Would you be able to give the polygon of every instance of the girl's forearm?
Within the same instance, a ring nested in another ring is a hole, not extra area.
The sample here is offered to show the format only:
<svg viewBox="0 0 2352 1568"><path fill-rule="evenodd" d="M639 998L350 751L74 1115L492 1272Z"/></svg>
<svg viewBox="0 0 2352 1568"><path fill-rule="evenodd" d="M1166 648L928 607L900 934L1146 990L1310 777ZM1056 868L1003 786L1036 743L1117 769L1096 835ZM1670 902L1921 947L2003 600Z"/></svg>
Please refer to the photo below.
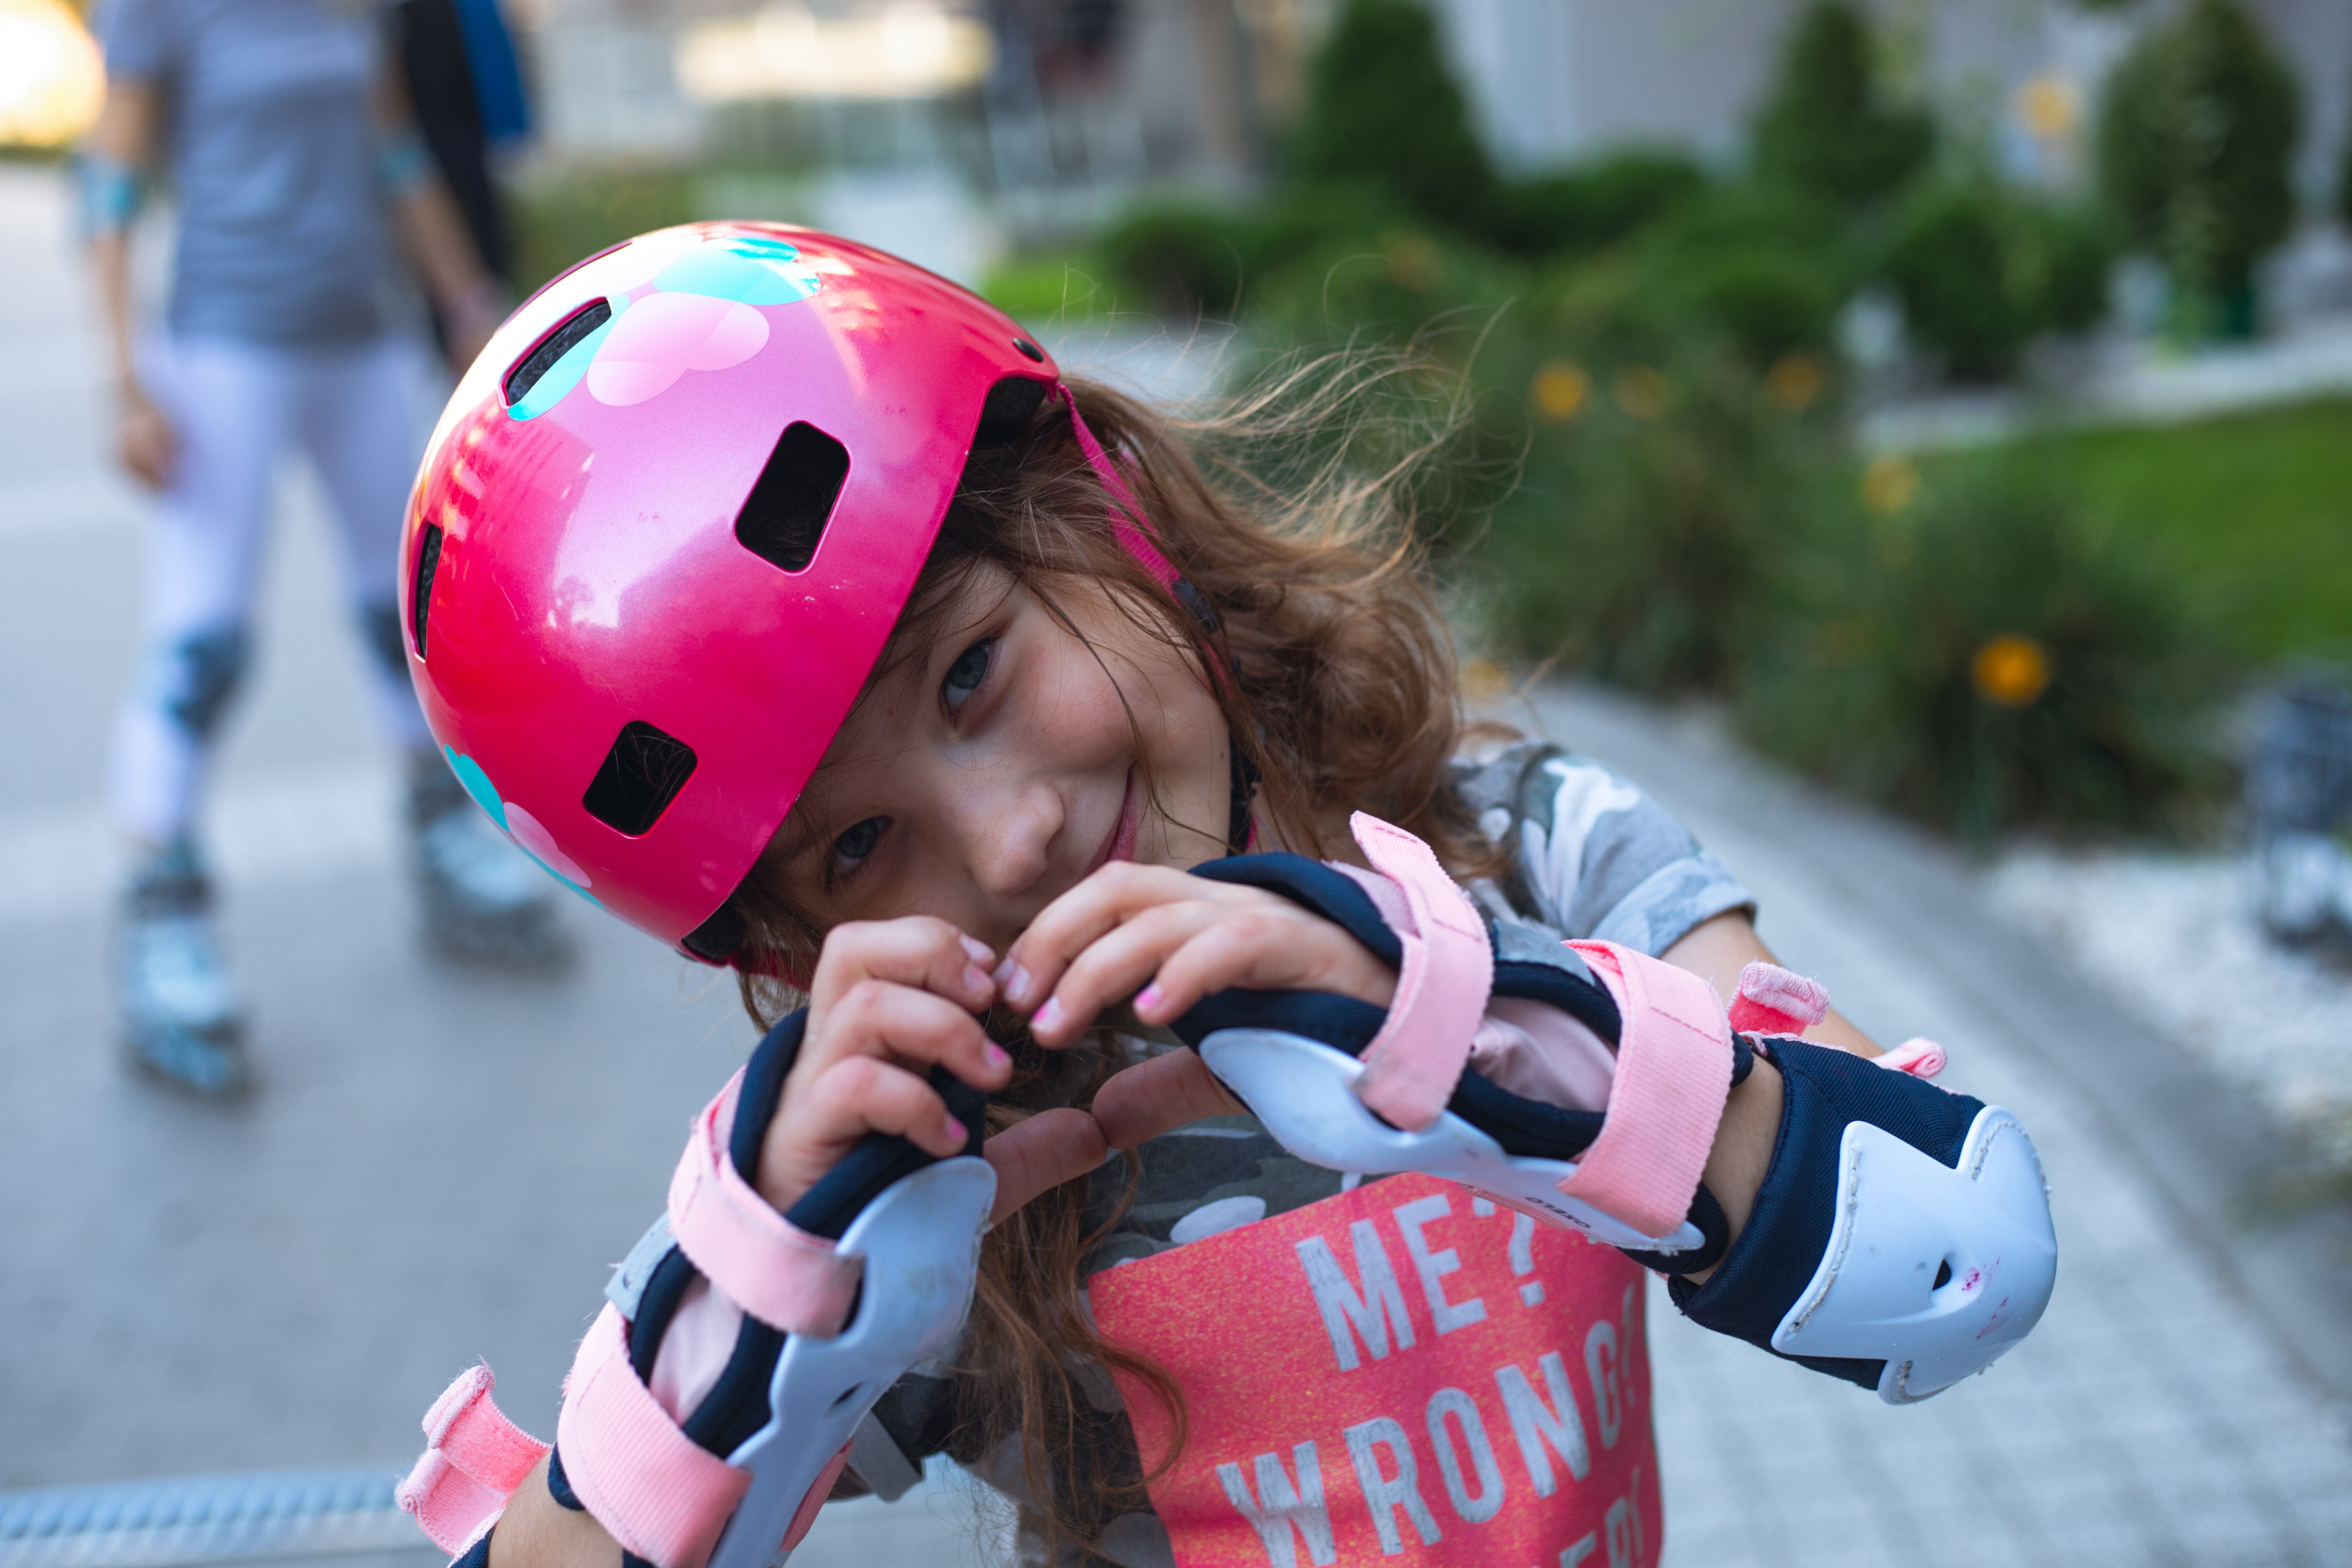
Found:
<svg viewBox="0 0 2352 1568"><path fill-rule="evenodd" d="M1727 1007L1736 998L1741 971L1752 961L1777 964L1779 961L1758 936L1747 913L1732 911L1712 918L1691 931L1660 955L1669 963L1707 980ZM1821 1023L1805 1031L1808 1039L1875 1058L1885 1051L1832 1008Z"/></svg>
<svg viewBox="0 0 2352 1568"><path fill-rule="evenodd" d="M89 254L110 382L119 392L138 384L132 320L128 231L96 234L89 242Z"/></svg>
<svg viewBox="0 0 2352 1568"><path fill-rule="evenodd" d="M547 1461L543 1458L510 1498L490 1540L489 1568L619 1568L623 1555L617 1542L590 1514L564 1508L553 1500L545 1479Z"/></svg>
<svg viewBox="0 0 2352 1568"><path fill-rule="evenodd" d="M1738 1241L1769 1167L1780 1130L1783 1092L1780 1071L1759 1058L1748 1076L1729 1095L1702 1179L1723 1209L1732 1242ZM1741 971L1751 962L1778 963L1745 913L1735 911L1714 917L1687 933L1661 955L1668 962L1707 980L1727 1006L1736 996ZM1881 1048L1833 1010L1807 1032L1809 1038L1869 1057L1882 1055ZM1712 1268L1687 1276L1701 1284L1714 1273Z"/></svg>
<svg viewBox="0 0 2352 1568"><path fill-rule="evenodd" d="M437 176L416 180L394 200L393 218L406 253L437 304L451 313L471 309L493 309L497 284L480 262L454 205Z"/></svg>

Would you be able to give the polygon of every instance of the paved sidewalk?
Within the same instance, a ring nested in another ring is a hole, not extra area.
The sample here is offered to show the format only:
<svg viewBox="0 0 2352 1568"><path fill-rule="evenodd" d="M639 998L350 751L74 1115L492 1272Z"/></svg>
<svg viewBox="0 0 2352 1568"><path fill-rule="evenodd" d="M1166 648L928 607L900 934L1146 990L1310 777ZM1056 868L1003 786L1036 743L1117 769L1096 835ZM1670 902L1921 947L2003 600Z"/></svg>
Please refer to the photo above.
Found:
<svg viewBox="0 0 2352 1568"><path fill-rule="evenodd" d="M1901 1409L1689 1327L1660 1298L1652 1304L1671 1565L2324 1564L2352 1562L2352 1436L2319 1368L2340 1367L2352 1328L2339 1215L2250 1220L2222 1157L2198 1170L2197 1142L2243 1108L1990 917L1961 869L1906 831L1831 805L1746 763L1702 733L1594 692L1553 689L1507 716L1612 762L1664 800L1760 894L1763 935L1787 963L1828 983L1839 1008L1884 1042L1928 1034L1952 1053L1945 1082L2016 1110L2034 1134L2052 1187L2062 1247L2057 1294L2037 1333L1987 1373L1923 1405ZM2258 1232L2299 1231L2323 1260L2294 1279L2259 1274L2263 1257L2233 1251L2221 1226ZM2202 1212L2152 1175L2147 1144L2117 1131L2137 1109L2190 1182L2214 1184ZM2134 1107L2153 1083L2198 1083L2202 1097ZM2286 1290L2312 1297L2313 1322L2260 1310ZM2097 1058L2120 1041L2137 1054L2137 1083Z"/></svg>

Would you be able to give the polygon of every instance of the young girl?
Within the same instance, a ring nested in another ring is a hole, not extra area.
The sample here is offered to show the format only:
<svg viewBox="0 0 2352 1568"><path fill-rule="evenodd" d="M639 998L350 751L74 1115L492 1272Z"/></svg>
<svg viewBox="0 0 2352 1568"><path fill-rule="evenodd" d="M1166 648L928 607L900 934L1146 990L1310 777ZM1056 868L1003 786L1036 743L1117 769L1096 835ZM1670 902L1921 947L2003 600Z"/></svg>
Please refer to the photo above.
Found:
<svg viewBox="0 0 2352 1568"><path fill-rule="evenodd" d="M441 1543L492 1568L734 1567L772 1562L829 1495L899 1494L942 1451L1018 1500L1026 1560L1067 1563L1651 1563L1662 1543L1638 1258L1699 1321L1907 1401L1980 1369L2038 1319L2055 1260L2038 1165L2013 1117L1883 1066L1812 984L1769 966L1746 891L1654 802L1594 763L1523 742L1468 763L1445 631L1372 486L1290 497L1202 468L1190 427L1059 373L1021 328L955 287L867 247L800 229L706 224L646 237L585 262L521 308L460 384L419 480L401 562L412 671L452 767L495 821L573 890L701 960L734 965L767 1039L698 1121L660 1221L622 1266L575 1364L554 1452L504 1424L477 1368L442 1397L404 1498ZM1881 1061L1933 1071L1916 1046Z"/></svg>

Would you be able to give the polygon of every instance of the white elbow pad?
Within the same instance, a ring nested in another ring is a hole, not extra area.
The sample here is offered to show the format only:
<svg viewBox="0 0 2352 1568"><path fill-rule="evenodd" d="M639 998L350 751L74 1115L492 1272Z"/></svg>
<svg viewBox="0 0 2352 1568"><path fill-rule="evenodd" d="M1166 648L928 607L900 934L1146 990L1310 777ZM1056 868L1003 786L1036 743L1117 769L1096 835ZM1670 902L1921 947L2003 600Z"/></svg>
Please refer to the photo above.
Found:
<svg viewBox="0 0 2352 1568"><path fill-rule="evenodd" d="M2038 1322L2054 1285L2056 1242L2042 1172L2030 1139L2014 1115L1833 1049L1778 1038L1767 1047L1784 1078L1785 1098L1780 1143L1748 1222L1717 1272L1702 1288L1674 1281L1675 1301L1697 1322L1876 1390L1888 1404L1916 1403L1990 1365Z"/></svg>

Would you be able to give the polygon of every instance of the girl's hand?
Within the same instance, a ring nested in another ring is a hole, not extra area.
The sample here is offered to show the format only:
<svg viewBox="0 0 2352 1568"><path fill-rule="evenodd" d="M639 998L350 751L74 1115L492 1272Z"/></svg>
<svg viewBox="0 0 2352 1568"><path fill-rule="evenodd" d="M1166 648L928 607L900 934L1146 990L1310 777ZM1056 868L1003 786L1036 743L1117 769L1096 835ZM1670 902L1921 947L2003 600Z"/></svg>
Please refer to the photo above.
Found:
<svg viewBox="0 0 2352 1568"><path fill-rule="evenodd" d="M962 1151L967 1133L925 1079L935 1064L982 1090L1000 1088L1011 1075L1011 1058L987 1038L974 1014L994 1001L996 989L986 966L994 954L943 920L910 916L887 921L845 923L828 934L812 978L806 1033L761 1145L757 1188L780 1213L787 1209L864 1137L872 1132L895 1133L942 1159Z"/></svg>
<svg viewBox="0 0 2352 1568"><path fill-rule="evenodd" d="M117 453L120 463L142 488L160 492L169 482L175 455L173 432L166 417L139 384L132 383L121 388L117 422Z"/></svg>
<svg viewBox="0 0 2352 1568"><path fill-rule="evenodd" d="M1395 973L1338 926L1270 891L1214 882L1170 868L1120 862L1105 867L1050 904L1013 945L996 973L1010 1005L1029 1012L1032 1033L1041 1045L1055 1048L1074 1043L1104 1008L1132 996L1132 1012L1148 1026L1170 1023L1204 996L1232 986L1329 991L1384 1007L1393 999ZM1094 1101L1094 1116L1109 1147L1129 1149L1186 1122L1242 1110L1192 1052L1171 1052L1121 1071L1104 1085Z"/></svg>
<svg viewBox="0 0 2352 1568"><path fill-rule="evenodd" d="M1103 868L1049 904L1011 947L995 974L1009 1005L1029 1014L1031 1032L1039 1044L1052 1049L1074 1043L1104 1008L1131 997L1135 1016L1148 1026L1167 1025L1205 996L1229 987L1316 990L1340 994L1385 1008L1393 997L1395 973L1340 928L1274 892L1204 879L1170 868L1116 862Z"/></svg>

